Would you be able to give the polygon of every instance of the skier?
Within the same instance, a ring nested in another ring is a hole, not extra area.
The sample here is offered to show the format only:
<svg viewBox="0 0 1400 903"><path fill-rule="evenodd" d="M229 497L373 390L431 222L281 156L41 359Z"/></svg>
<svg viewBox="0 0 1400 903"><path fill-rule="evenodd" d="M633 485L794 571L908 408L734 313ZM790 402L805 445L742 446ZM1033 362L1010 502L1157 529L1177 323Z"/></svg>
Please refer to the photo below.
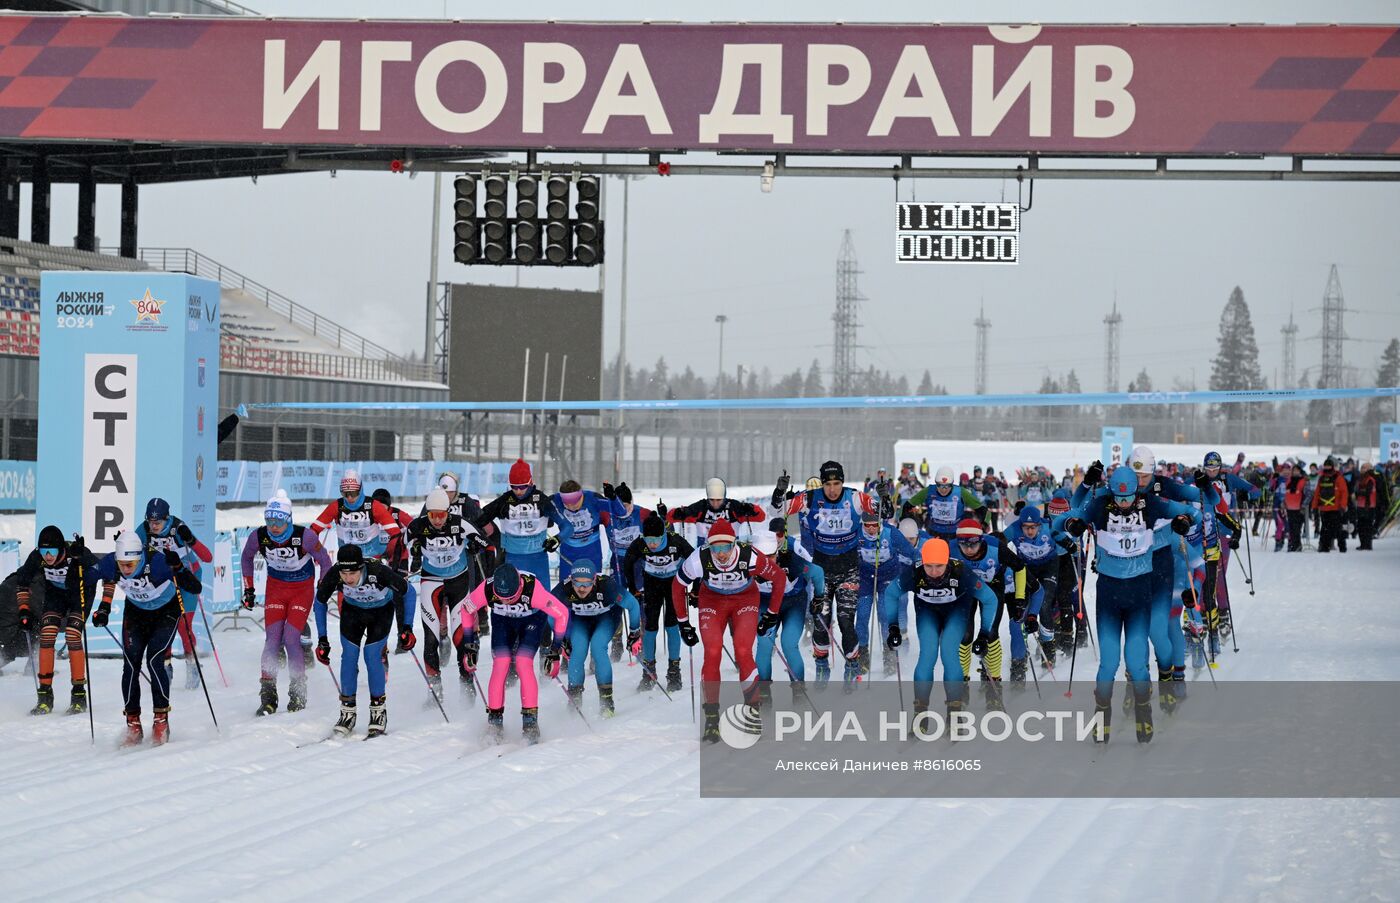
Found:
<svg viewBox="0 0 1400 903"><path fill-rule="evenodd" d="M847 693L852 692L861 672L857 623L859 588L859 549L862 515L877 511L871 497L844 486L844 468L837 461L827 461L820 468L821 489L804 491L774 513L798 516L803 544L812 552L812 560L823 569L829 595L814 601L813 646L816 686L823 689L830 678L829 654L832 622L830 594L834 594L835 621L841 626L841 653L845 661L842 684Z"/></svg>
<svg viewBox="0 0 1400 903"><path fill-rule="evenodd" d="M210 563L213 559L212 552L196 538L188 526L179 517L172 517L168 502L156 496L148 501L145 518L134 530L145 544L149 553L160 554L167 550L175 550L197 576L201 571L201 563ZM177 630L184 651L186 689L198 689L199 677L192 655L196 642L193 620L200 601L197 597L194 605L188 606L177 625ZM167 652L166 669L172 669L171 655Z"/></svg>
<svg viewBox="0 0 1400 903"><path fill-rule="evenodd" d="M400 532L387 545L385 552L381 557L389 566L406 579L409 574L411 561L404 532L413 520L413 515L393 505L392 496L386 488L381 487L373 492L371 498L385 507L394 521L399 524ZM411 618L413 611L412 607L394 606L396 619L406 615ZM401 634L406 626L411 633L412 627L411 621L396 621L397 633ZM407 653L408 649L401 643L396 645L395 654Z"/></svg>
<svg viewBox="0 0 1400 903"><path fill-rule="evenodd" d="M985 503L969 489L954 486L952 468L945 465L938 468L933 486L915 495L906 505L903 513L912 515L921 520L925 529L930 535L942 538L950 544L955 540L956 526L970 511L980 520L985 518Z"/></svg>
<svg viewBox="0 0 1400 903"><path fill-rule="evenodd" d="M727 625L732 638L733 652L745 701L751 707L759 705L756 664L754 654L756 632L767 632L777 625L788 578L776 561L745 544L739 544L729 521L720 518L709 526L706 546L691 554L681 565L672 585L672 602L683 641L692 648L704 639L702 678L705 720L701 742L719 741L719 685L724 631ZM690 623L686 597L692 585L698 586L699 634ZM769 581L772 586L770 603L760 618L758 580Z"/></svg>
<svg viewBox="0 0 1400 903"><path fill-rule="evenodd" d="M779 622L773 629L759 634L757 641L756 662L761 696L766 704L771 702L772 660L775 644L781 639L783 657L791 671L789 675L794 706L807 701L805 689L805 667L799 647L811 598L826 595L825 579L821 568L812 562L808 553L797 540L787 535L785 522L780 518L770 520L769 531L755 538L754 548L776 561L787 577L779 610ZM769 609L772 599L772 584L759 580L760 611Z"/></svg>
<svg viewBox="0 0 1400 903"><path fill-rule="evenodd" d="M998 606L997 595L962 562L950 559L949 544L941 538L931 538L922 544L919 563L902 569L897 577L884 589L882 603L887 624L886 646L896 651L903 643L903 632L896 621L896 609L906 593L913 593L915 630L919 639L919 655L914 671L914 710L916 718L928 709L936 664L941 654L943 662L943 680L949 716L966 708L967 689L958 649L975 606L980 608L979 630L973 651L985 657L995 637L992 631Z"/></svg>
<svg viewBox="0 0 1400 903"><path fill-rule="evenodd" d="M638 687L639 692L650 690L658 681L656 645L663 611L668 654L667 693L682 690L680 663L681 638L670 596L672 582L679 567L695 550L684 537L668 529L661 515L651 513L644 522L641 536L627 548L620 573L625 585L633 595L640 598L644 614L644 630L642 654L643 675Z"/></svg>
<svg viewBox="0 0 1400 903"><path fill-rule="evenodd" d="M507 491L485 505L472 523L478 532L499 531L506 562L513 564L518 571L533 574L547 583L550 573L548 554L558 548L560 539L547 533L552 524L562 530L567 529L549 497L534 484L530 467L523 459L518 459L509 469Z"/></svg>
<svg viewBox="0 0 1400 903"><path fill-rule="evenodd" d="M341 497L329 503L309 528L320 539L323 532L334 526L339 544L354 544L361 547L362 553L367 547L381 555L386 552L390 543L400 532L399 524L384 505L364 496L358 470L346 469L340 482Z"/></svg>
<svg viewBox="0 0 1400 903"><path fill-rule="evenodd" d="M301 634L310 617L316 588L317 569L323 579L332 563L315 533L292 523L292 509L289 498L280 490L266 503L263 525L249 534L241 554L241 572L243 576L243 607L250 611L255 607L254 559L261 554L266 566L264 605L265 641L261 657L260 704L255 714L261 717L274 713L278 706L277 680L279 652L285 651L289 670L288 712L296 712L305 708L307 695L305 661L300 649Z"/></svg>
<svg viewBox="0 0 1400 903"><path fill-rule="evenodd" d="M599 574L591 559L581 558L573 563L568 580L562 581L551 592L568 606L568 693L575 706L581 709L587 660L591 653L594 664L601 716L607 718L615 714L612 664L608 651L608 644L626 611L630 619L626 644L635 654L641 651L642 635L641 612L635 597L621 585L620 577Z"/></svg>
<svg viewBox="0 0 1400 903"><path fill-rule="evenodd" d="M339 547L335 567L324 569L316 589L314 610L318 637L315 654L318 661L330 667L330 645L327 635L327 603L338 594L341 650L340 685L340 716L332 731L334 736L347 737L356 726L359 661L363 654L370 700L370 719L366 737L382 736L387 730L386 673L384 666L384 651L397 608L399 624L408 625L415 592L402 575L379 559L366 558L358 546L348 543ZM407 651L415 647L416 639L410 628L402 626L398 635L399 642Z"/></svg>
<svg viewBox="0 0 1400 903"><path fill-rule="evenodd" d="M487 710L488 736L499 742L502 738L506 678L512 667L519 678L523 735L528 743L538 742L540 735L538 723L538 687L532 666L536 651L544 640L548 625L553 624L552 643L544 656L548 677L557 680L564 642L570 619L568 608L544 587L533 573L521 573L508 561L498 566L491 580L477 585L461 608L461 619L467 655L466 667L470 674L475 671L477 662L477 611L488 608L492 620L491 639L493 663L489 681Z"/></svg>
<svg viewBox="0 0 1400 903"><path fill-rule="evenodd" d="M608 523L608 537L611 554L611 569L614 574L621 574L625 555L637 538L641 536L643 525L653 513L650 509L634 504L632 490L624 481L615 487L610 483L603 482L603 494L610 504Z"/></svg>
<svg viewBox="0 0 1400 903"><path fill-rule="evenodd" d="M705 546L707 534L714 523L724 519L732 525L740 523L761 523L767 520L765 512L753 504L728 497L726 484L717 476L706 481L704 498L683 507L670 509L667 515L670 524L693 524L696 548ZM787 485L784 481L779 483L785 494Z"/></svg>
<svg viewBox="0 0 1400 903"><path fill-rule="evenodd" d="M425 638L424 665L430 687L435 697L442 699L441 670L446 664L447 646L455 646L458 653L458 678L463 691L469 696L476 695L471 671L467 666L463 632L456 627L460 620L460 609L471 591L471 558L486 547L475 527L452 512L447 492L441 486L429 491L424 507L427 514L415 518L405 530L411 558L411 571L421 575L417 593L418 607Z"/></svg>
<svg viewBox="0 0 1400 903"><path fill-rule="evenodd" d="M1231 553L1238 545L1243 529L1234 518L1239 494L1244 494L1249 501L1257 501L1261 495L1259 488L1234 473L1222 470L1222 461L1218 452L1210 451L1203 458L1203 470L1220 501L1220 514L1229 519L1228 523L1233 541L1222 544L1219 548L1220 557L1215 587L1214 606L1219 615L1219 636L1228 637L1232 629L1228 585L1228 576ZM1240 467L1244 457L1242 452L1237 459L1236 468Z"/></svg>
<svg viewBox="0 0 1400 903"><path fill-rule="evenodd" d="M873 608L881 636L888 632L882 605L877 604L882 588L904 568L918 560L918 554L902 533L885 523L873 511L861 514L862 531L858 545L859 565L859 583L856 620L861 673L869 674L871 654L870 622ZM881 643L883 653L883 670L886 677L895 673L894 653ZM907 605L900 605L897 614L899 626L904 630L907 620Z"/></svg>
<svg viewBox="0 0 1400 903"><path fill-rule="evenodd" d="M1013 628L1011 632L1012 661L1010 668L1010 683L1019 688L1024 688L1026 676L1028 651L1025 641L1026 635L1034 635L1042 650L1053 638L1053 633L1042 629L1039 618L1044 605L1057 599L1059 593L1060 559L1073 548L1073 542L1063 535L1055 533L1037 506L1027 505L1003 533L1005 549L1024 563L1024 573L1016 578L1015 600L1011 604L1011 619L1023 626L1024 630ZM1047 662L1053 663L1047 653Z"/></svg>
<svg viewBox="0 0 1400 903"><path fill-rule="evenodd" d="M595 574L603 568L601 532L609 523L611 501L590 490L584 490L577 481L567 480L560 484L560 491L550 498L560 524L559 571L562 581L571 573L574 562L587 561L592 562Z"/></svg>
<svg viewBox="0 0 1400 903"><path fill-rule="evenodd" d="M1131 466L1119 465L1110 474L1107 494L1097 493L1053 522L1052 529L1078 537L1091 528L1095 531L1097 587L1096 619L1098 628L1100 661L1095 692L1096 715L1101 718L1102 729L1095 732L1095 742L1108 742L1113 685L1120 663L1125 664L1133 689L1137 739L1142 743L1150 742L1153 731L1147 641L1155 565L1153 551L1163 539L1152 529L1158 521L1170 521L1171 530L1182 537L1202 521L1201 514L1190 505L1169 501L1158 495L1139 494L1138 476Z"/></svg>
<svg viewBox="0 0 1400 903"><path fill-rule="evenodd" d="M87 677L83 627L96 583L96 558L86 548L78 535L69 545L58 526L47 525L40 531L37 545L16 572L17 584L18 623L21 630L30 633L35 620L31 607L31 586L42 573L43 581L43 610L39 617L38 700L30 715L48 714L54 707L53 683L55 666L55 647L60 629L64 632L72 684L68 714L83 713L87 707Z"/></svg>
<svg viewBox="0 0 1400 903"><path fill-rule="evenodd" d="M183 593L198 595L203 588L198 575L186 567L179 553L169 548L161 555L147 554L145 543L135 531L124 531L116 537L114 552L102 557L95 568L97 578L104 583L101 601L92 614L93 625L105 628L108 622L115 589L120 587L126 597L122 626L123 665L122 687L127 728L122 746L132 746L142 742L141 693L138 671L143 658L148 665L153 705L152 744L161 746L169 740L168 724L170 679L165 663L184 608Z"/></svg>
<svg viewBox="0 0 1400 903"><path fill-rule="evenodd" d="M1016 553L1010 537L986 536L980 522L974 518L965 518L957 528L957 545L949 549L951 556L979 579L999 601L986 651L981 657L981 676L987 710L1004 710L1001 682L1003 653L1000 630L1003 613L1011 614L1009 627L1012 653L1011 681L1024 690L1027 657L1025 635L1038 627L1035 612L1027 608L1027 582L1026 567ZM965 679L969 678L973 643L973 623L969 618L957 653ZM1038 598L1030 608L1038 610Z"/></svg>

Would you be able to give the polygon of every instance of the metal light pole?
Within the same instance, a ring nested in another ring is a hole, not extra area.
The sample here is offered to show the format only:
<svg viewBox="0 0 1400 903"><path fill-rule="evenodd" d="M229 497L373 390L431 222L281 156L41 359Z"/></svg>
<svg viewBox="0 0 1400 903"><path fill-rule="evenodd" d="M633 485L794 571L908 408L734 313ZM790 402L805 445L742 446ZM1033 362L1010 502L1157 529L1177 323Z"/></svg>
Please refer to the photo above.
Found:
<svg viewBox="0 0 1400 903"><path fill-rule="evenodd" d="M436 299L440 234L440 207L442 183L442 172L435 172L433 180L433 195L430 261L430 273L427 285L424 356L425 370L431 374L434 354L435 334Z"/></svg>
<svg viewBox="0 0 1400 903"><path fill-rule="evenodd" d="M723 400L722 380L724 374L723 353L724 327L728 317L722 314L714 316L715 322L719 324L718 365L716 381L716 401ZM722 428L722 409L717 409L717 426Z"/></svg>

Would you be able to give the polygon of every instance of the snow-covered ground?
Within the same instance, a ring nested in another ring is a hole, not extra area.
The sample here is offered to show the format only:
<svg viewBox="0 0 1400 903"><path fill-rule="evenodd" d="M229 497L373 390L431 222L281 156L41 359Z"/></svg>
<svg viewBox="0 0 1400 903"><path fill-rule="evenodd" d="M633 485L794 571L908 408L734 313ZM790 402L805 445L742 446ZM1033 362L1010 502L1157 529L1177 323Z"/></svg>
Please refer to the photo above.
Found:
<svg viewBox="0 0 1400 903"><path fill-rule="evenodd" d="M6 899L366 899L557 898L862 900L931 897L943 900L1392 900L1400 896L1400 802L1393 800L960 800L700 800L697 743L687 688L670 703L659 693L635 695L638 667L618 667L618 717L587 730L569 711L559 686L541 686L543 743L533 748L484 746L482 712L453 691L444 725L408 655L391 659L389 735L382 740L296 747L324 736L336 714L332 681L319 665L311 675L311 706L300 714L255 719L259 634L221 631L216 637L230 687L221 686L212 656L205 660L221 728L216 734L201 692L176 689L170 745L119 752L119 660L94 662L95 748L84 717L28 717L34 685L15 662L0 677L0 881ZM1399 540L1390 538L1370 553L1285 555L1254 548L1258 596L1248 597L1236 570L1232 584L1241 651L1224 654L1219 679L1400 680ZM517 705L508 702L507 731L518 733ZM585 711L597 708L591 677ZM65 662L55 684L66 698Z"/></svg>

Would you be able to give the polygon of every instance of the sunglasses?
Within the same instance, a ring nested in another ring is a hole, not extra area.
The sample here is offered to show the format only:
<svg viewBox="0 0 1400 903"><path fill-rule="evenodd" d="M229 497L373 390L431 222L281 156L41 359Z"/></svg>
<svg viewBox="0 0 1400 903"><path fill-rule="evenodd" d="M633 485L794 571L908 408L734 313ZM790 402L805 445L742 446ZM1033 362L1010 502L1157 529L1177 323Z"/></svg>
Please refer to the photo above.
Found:
<svg viewBox="0 0 1400 903"><path fill-rule="evenodd" d="M596 578L589 578L585 579L577 578L572 578L572 582L575 588L580 591L585 591L592 588L596 583Z"/></svg>

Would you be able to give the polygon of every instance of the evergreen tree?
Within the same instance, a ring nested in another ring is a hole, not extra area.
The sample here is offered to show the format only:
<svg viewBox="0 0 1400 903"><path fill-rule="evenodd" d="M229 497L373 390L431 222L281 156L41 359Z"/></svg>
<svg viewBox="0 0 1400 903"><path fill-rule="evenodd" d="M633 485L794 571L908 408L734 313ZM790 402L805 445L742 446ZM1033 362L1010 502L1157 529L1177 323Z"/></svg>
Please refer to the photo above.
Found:
<svg viewBox="0 0 1400 903"><path fill-rule="evenodd" d="M1236 285L1224 307L1220 321L1219 350L1213 361L1209 388L1216 391L1257 390L1265 387L1258 359L1258 349L1249 309L1241 289ZM1212 406L1211 416L1241 422L1247 415L1261 420L1266 414L1261 405L1254 405L1254 410L1247 412L1241 404L1222 404Z"/></svg>
<svg viewBox="0 0 1400 903"><path fill-rule="evenodd" d="M1393 387L1400 386L1400 339L1392 338L1383 352L1375 383L1376 387ZM1373 433L1381 421L1388 421L1395 409L1393 400L1386 398L1372 398L1368 405L1366 421L1368 427Z"/></svg>
<svg viewBox="0 0 1400 903"><path fill-rule="evenodd" d="M922 396L926 396L935 394L930 372L928 369L925 369L915 394Z"/></svg>
<svg viewBox="0 0 1400 903"><path fill-rule="evenodd" d="M820 397L825 396L826 392L822 379L822 370L818 360L814 359L807 373L801 393L801 397Z"/></svg>

